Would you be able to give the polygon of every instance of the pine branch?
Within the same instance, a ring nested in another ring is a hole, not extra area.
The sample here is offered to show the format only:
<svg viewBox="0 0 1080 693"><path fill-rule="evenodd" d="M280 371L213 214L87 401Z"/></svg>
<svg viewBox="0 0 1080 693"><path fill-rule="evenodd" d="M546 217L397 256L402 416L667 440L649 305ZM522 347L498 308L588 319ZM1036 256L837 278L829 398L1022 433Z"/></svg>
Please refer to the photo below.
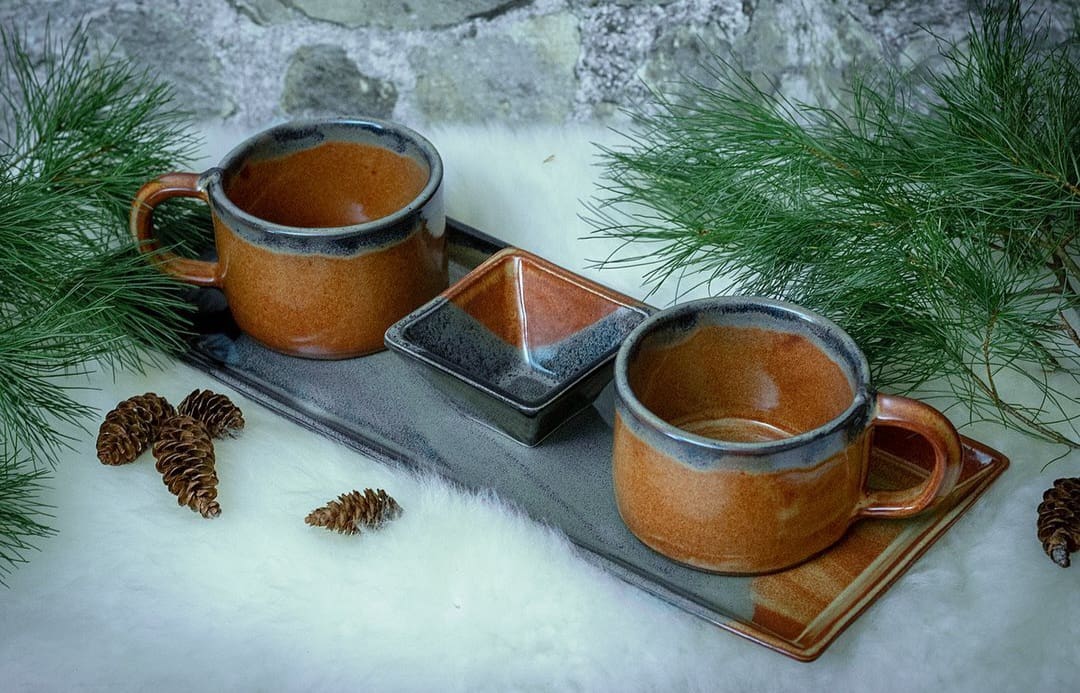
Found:
<svg viewBox="0 0 1080 693"><path fill-rule="evenodd" d="M640 265L650 286L675 282L678 295L723 276L740 292L781 297L821 311L844 326L868 354L878 386L910 392L942 379L977 418L993 410L1001 423L1072 448L1080 448L1080 374L1075 331L1064 318L1080 307L1075 287L1080 280L1080 66L1067 46L1045 48L1046 31L1016 3L988 6L973 22L966 42L938 41L947 67L937 74L904 74L887 69L875 79L855 77L848 106L831 109L790 102L718 58L707 78L654 94L654 111L636 114L623 146L601 149L605 182L587 214L597 237L618 241L618 250L600 264ZM1031 386L1034 403L1004 393L997 385L1006 372Z"/></svg>
<svg viewBox="0 0 1080 693"><path fill-rule="evenodd" d="M24 563L28 552L34 549L32 540L50 536L55 532L39 521L39 518L49 518L49 508L40 499L44 483L49 478L45 469L28 469L28 463L18 461L7 455L0 454L0 531L0 585L6 586L4 579L18 564Z"/></svg>
<svg viewBox="0 0 1080 693"><path fill-rule="evenodd" d="M181 300L180 285L148 264L138 253L126 230L129 205L140 184L157 174L183 166L198 144L188 128L185 114L173 108L171 91L149 74L111 56L94 56L81 28L61 42L47 33L42 55L31 55L23 38L0 27L3 60L0 69L0 221L0 367L0 565L9 568L23 559L30 539L49 534L35 518L45 516L35 497L47 471L95 412L80 401L71 377L96 367L135 368L182 347L189 306ZM176 241L199 246L209 228L204 211L165 206L159 220L184 220L184 225L167 224Z"/></svg>
<svg viewBox="0 0 1080 693"><path fill-rule="evenodd" d="M70 428L77 427L95 411L91 408L80 404L69 394L64 381L68 376L84 371L88 349L100 353L108 349L113 340L101 330L89 333L85 326L95 320L90 314L106 308L100 305L74 311L66 303L71 297L61 297L58 301L44 311L16 317L5 324L0 332L0 452L33 451L32 462L36 468L41 463L55 464L59 452L71 444Z"/></svg>

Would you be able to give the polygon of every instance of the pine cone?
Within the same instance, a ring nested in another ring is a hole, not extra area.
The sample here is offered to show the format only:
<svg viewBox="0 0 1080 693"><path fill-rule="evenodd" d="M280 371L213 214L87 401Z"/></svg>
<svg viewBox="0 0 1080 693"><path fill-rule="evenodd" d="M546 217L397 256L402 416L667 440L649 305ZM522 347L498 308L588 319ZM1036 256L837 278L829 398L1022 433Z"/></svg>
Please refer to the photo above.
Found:
<svg viewBox="0 0 1080 693"><path fill-rule="evenodd" d="M227 396L210 391L196 389L183 400L177 409L177 413L193 417L204 424L212 438L219 438L226 433L231 434L236 431L243 428L245 423L241 411Z"/></svg>
<svg viewBox="0 0 1080 693"><path fill-rule="evenodd" d="M167 400L153 393L145 393L120 402L115 408L108 413L100 427L96 445L98 458L103 464L112 465L126 464L135 460L156 438L159 429L165 420L175 415L176 411Z"/></svg>
<svg viewBox="0 0 1080 693"><path fill-rule="evenodd" d="M375 491L369 488L362 494L356 490L339 496L338 500L331 501L325 506L311 512L305 519L306 523L313 526L319 526L345 534L360 534L360 526L375 528L399 516L403 512L398 503L382 489Z"/></svg>
<svg viewBox="0 0 1080 693"><path fill-rule="evenodd" d="M1068 567L1070 563L1069 554L1080 548L1080 477L1056 479L1051 488L1044 492L1043 501L1038 507L1037 533L1038 539L1042 542L1044 550L1053 561L1062 567Z"/></svg>
<svg viewBox="0 0 1080 693"><path fill-rule="evenodd" d="M177 415L165 422L161 427L158 438L153 447L157 470L163 475L163 481L170 491L177 496L179 505L186 505L206 518L217 517L221 511L216 499L218 479L216 473L213 443L205 425L190 416Z"/></svg>

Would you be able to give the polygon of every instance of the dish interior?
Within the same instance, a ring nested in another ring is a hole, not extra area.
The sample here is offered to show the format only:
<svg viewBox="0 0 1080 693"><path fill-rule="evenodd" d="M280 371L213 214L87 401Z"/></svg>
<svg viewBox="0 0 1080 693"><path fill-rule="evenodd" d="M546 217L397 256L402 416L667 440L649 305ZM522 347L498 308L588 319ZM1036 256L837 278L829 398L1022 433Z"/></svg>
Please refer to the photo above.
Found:
<svg viewBox="0 0 1080 693"><path fill-rule="evenodd" d="M445 294L448 300L411 323L403 332L403 338L424 350L446 369L469 381L495 391L524 406L536 406L551 399L613 354L623 339L647 315L643 309L618 301L572 276L525 256L511 254L488 266L485 272L471 275Z"/></svg>

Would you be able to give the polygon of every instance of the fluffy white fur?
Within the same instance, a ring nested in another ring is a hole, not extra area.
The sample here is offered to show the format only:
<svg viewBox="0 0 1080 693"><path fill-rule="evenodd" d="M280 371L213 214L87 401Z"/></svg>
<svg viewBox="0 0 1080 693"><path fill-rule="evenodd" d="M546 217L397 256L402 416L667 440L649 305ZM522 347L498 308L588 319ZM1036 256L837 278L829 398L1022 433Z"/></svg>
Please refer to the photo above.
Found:
<svg viewBox="0 0 1080 693"><path fill-rule="evenodd" d="M84 434L61 462L48 495L59 532L0 588L0 690L469 690L696 691L851 690L1043 691L1075 689L1080 679L1080 566L1063 571L1045 558L1034 536L1035 505L1055 476L1080 474L1080 454L1074 453L1043 473L1041 466L1059 451L991 426L966 431L1009 454L1014 465L978 504L815 663L800 664L696 619L609 576L582 559L560 533L534 523L497 498L465 493L440 481L388 468L296 426L238 396L249 424L241 437L217 444L222 516L212 522L176 505L147 456L129 467L107 468L95 461L93 434ZM643 295L635 272L588 270L585 259L604 255L603 243L579 240L588 230L578 217L597 173L592 140L613 138L603 130L438 129L430 133L446 159L449 214L632 294ZM406 514L382 531L351 539L304 526L303 515L343 491L382 486L399 500ZM101 374L77 382L95 387L84 396L103 412L131 394L154 390L176 402L194 387L224 388L192 368L174 365L145 374ZM211 133L211 161L245 133Z"/></svg>

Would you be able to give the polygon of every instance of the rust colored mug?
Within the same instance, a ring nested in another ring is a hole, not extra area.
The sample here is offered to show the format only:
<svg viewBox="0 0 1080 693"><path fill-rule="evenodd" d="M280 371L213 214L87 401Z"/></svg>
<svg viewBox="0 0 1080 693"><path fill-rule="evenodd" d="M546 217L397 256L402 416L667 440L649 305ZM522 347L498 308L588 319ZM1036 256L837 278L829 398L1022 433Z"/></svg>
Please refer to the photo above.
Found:
<svg viewBox="0 0 1080 693"><path fill-rule="evenodd" d="M141 247L162 270L194 285L220 287L236 322L242 331L274 350L300 357L338 360L383 349L383 335L389 326L448 287L441 160L432 143L404 126L379 120L336 119L286 123L255 135L231 151L218 166L201 173L167 173L147 183L139 191L131 208L131 231ZM176 196L200 198L209 204L213 220L217 261L200 261L161 251L153 232L153 210L163 201Z"/></svg>
<svg viewBox="0 0 1080 693"><path fill-rule="evenodd" d="M945 416L924 402L872 392L867 361L851 338L831 321L795 305L761 298L730 297L689 302L656 313L636 328L620 348L615 365L616 409L613 457L613 479L618 510L630 530L649 547L683 564L713 572L739 574L769 573L800 563L837 542L852 523L862 518L904 518L928 509L951 492L960 473L962 448L957 432ZM900 426L925 438L934 451L935 463L925 484L900 491L869 491L866 486L872 431L876 425Z"/></svg>

